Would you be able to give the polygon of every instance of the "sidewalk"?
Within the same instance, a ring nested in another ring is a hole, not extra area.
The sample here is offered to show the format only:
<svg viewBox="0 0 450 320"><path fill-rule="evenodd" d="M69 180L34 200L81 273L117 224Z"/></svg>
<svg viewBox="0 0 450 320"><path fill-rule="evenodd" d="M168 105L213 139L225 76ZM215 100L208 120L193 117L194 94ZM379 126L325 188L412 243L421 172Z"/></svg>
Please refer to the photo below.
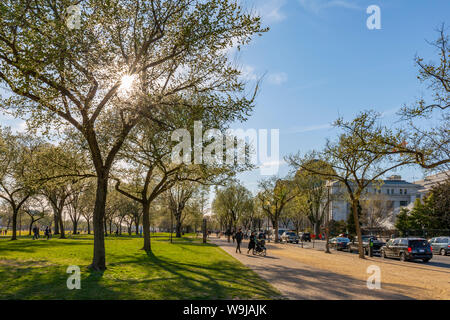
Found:
<svg viewBox="0 0 450 320"><path fill-rule="evenodd" d="M235 253L235 244L227 242L225 238L219 239L212 237L208 239L213 243L221 247L225 251L245 265L253 270L260 276L280 291L286 299L301 300L309 299L320 300L326 299L335 300L382 299L410 299L409 297L385 290L369 290L366 285L367 282L347 276L334 273L329 271L313 268L310 266L277 254L280 248L270 243L266 244L267 250L267 256L263 257L247 255L248 240L242 243L242 254Z"/></svg>

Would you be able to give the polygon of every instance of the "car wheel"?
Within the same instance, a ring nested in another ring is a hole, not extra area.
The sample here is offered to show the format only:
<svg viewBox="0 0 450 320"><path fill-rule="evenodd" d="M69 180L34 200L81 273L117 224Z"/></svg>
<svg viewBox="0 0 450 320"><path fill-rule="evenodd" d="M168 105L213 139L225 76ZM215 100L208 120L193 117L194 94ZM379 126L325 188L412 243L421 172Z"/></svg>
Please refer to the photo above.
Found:
<svg viewBox="0 0 450 320"><path fill-rule="evenodd" d="M406 261L406 257L405 253L402 252L400 255L400 261L405 262Z"/></svg>
<svg viewBox="0 0 450 320"><path fill-rule="evenodd" d="M440 253L443 257L444 255L445 257L446 253L445 249L441 249Z"/></svg>
<svg viewBox="0 0 450 320"><path fill-rule="evenodd" d="M423 260L424 263L428 263L430 259L428 258L424 259Z"/></svg>

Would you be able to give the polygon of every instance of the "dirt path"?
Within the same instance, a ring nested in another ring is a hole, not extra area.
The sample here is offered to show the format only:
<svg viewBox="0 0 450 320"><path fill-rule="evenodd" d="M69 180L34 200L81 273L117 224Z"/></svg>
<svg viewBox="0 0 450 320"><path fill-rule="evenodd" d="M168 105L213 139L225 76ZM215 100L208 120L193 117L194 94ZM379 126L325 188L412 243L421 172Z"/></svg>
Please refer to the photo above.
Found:
<svg viewBox="0 0 450 320"><path fill-rule="evenodd" d="M264 258L246 254L247 241L243 243L243 254L236 254L234 243L228 244L225 239L210 238L212 242L218 245L231 255L256 272L275 287L288 299L439 299L450 299L450 274L447 269L416 263L404 263L393 260L384 260L373 258L361 260L355 255L337 253L329 254L320 251L279 244L267 244L268 256ZM369 276L366 268L371 265L375 265L381 268L381 290L371 290L367 288L366 282Z"/></svg>

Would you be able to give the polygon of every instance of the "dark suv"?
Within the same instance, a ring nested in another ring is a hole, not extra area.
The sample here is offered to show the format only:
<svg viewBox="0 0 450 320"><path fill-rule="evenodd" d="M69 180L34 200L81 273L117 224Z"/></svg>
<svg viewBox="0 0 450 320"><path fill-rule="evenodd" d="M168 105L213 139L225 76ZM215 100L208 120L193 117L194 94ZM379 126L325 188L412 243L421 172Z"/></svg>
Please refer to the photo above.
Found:
<svg viewBox="0 0 450 320"><path fill-rule="evenodd" d="M301 241L306 242L311 242L311 234L307 232L303 233L301 233Z"/></svg>
<svg viewBox="0 0 450 320"><path fill-rule="evenodd" d="M432 248L432 249L436 254L447 255L450 251L450 237L435 237L437 238L433 238L430 240L430 244Z"/></svg>
<svg viewBox="0 0 450 320"><path fill-rule="evenodd" d="M384 258L390 257L391 258L400 258L401 261L405 261L419 259L423 260L423 262L428 262L432 257L432 249L430 245L426 239L420 238L395 238L397 239L392 239L387 242L386 245L381 248L381 256Z"/></svg>
<svg viewBox="0 0 450 320"><path fill-rule="evenodd" d="M376 254L380 254L381 252L381 248L383 247L384 243L384 242L378 240L375 236L364 235L360 238L362 238L362 244L365 255L369 255L370 238L371 240L372 238L373 246L373 253ZM349 253L350 252L358 252L359 250L359 242L357 236L348 246Z"/></svg>

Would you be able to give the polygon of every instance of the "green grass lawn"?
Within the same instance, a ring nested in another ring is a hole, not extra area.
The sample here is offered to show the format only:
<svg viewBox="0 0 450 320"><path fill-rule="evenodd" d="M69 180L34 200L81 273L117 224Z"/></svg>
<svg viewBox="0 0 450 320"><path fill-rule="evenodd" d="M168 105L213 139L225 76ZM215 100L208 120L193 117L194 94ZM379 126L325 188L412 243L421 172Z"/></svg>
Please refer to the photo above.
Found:
<svg viewBox="0 0 450 320"><path fill-rule="evenodd" d="M103 272L91 272L87 267L91 262L93 250L93 237L86 235L77 235L69 239L33 240L27 237L23 237L16 241L10 241L7 237L0 238L0 299L265 299L280 298L279 293L259 276L213 244L202 244L199 239L188 237L177 239L174 244L169 243L167 235L159 234L152 238L153 254L147 255L141 248L143 244L143 238L120 236L110 236L106 238L106 248L107 270ZM67 278L71 275L65 272L70 265L78 265L81 270L81 290L68 290L66 284Z"/></svg>

